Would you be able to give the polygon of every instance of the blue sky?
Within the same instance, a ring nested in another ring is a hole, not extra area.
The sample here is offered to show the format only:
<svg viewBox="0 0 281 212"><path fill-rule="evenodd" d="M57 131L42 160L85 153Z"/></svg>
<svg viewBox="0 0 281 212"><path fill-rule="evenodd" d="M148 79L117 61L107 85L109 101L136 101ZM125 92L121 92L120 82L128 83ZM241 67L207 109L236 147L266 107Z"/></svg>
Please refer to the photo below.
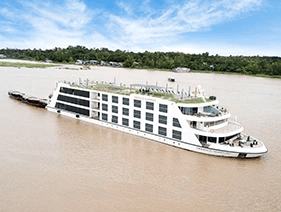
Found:
<svg viewBox="0 0 281 212"><path fill-rule="evenodd" d="M0 48L32 48L51 49L55 47L65 48L69 46L81 45L90 48L98 48L105 47L112 50L120 49L137 52L150 51L171 51L189 53L201 53L208 52L213 55L242 55L281 56L281 1L273 0L170 0L163 1L147 0L140 1L132 0L103 1L87 0L47 0L43 1L37 0L0 0Z"/></svg>

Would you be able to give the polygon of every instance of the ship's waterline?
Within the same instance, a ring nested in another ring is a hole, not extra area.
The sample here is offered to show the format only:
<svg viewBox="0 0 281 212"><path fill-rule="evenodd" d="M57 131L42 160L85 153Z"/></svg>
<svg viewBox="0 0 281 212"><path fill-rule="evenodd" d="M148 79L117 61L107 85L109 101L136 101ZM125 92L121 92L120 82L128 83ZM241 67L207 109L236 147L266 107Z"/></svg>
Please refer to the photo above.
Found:
<svg viewBox="0 0 281 212"><path fill-rule="evenodd" d="M281 205L279 200L281 189L281 177L279 173L281 168L278 139L281 135L280 129L281 80L236 76L197 74L178 74L153 71L100 68L89 71L64 70L51 68L45 69L1 68L0 76L1 88L1 103L0 176L0 211L187 211L281 211ZM78 118L72 118L42 109L23 104L8 97L7 92L12 89L21 91L31 95L46 98L53 89L56 82L61 80L76 81L78 77L110 82L115 77L124 84L132 82L142 83L150 79L149 84L165 85L171 75L177 78L176 83L168 86L179 86L188 90L189 85L202 85L207 95L216 95L222 105L238 118L238 122L242 123L246 132L258 138L266 144L269 150L265 156L250 160L214 157L176 148L126 133L83 121Z"/></svg>

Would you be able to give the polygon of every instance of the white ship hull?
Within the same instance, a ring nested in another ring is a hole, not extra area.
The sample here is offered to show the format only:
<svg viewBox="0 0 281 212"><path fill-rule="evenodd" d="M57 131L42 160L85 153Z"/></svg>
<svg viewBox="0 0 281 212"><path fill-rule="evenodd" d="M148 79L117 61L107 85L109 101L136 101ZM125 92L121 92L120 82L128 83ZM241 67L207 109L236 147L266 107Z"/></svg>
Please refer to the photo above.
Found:
<svg viewBox="0 0 281 212"><path fill-rule="evenodd" d="M258 151L245 151L241 152L241 149L237 148L237 152L234 149L230 150L226 150L214 148L207 148L201 145L197 145L188 143L188 141L179 141L165 137L164 137L143 131L137 130L133 128L126 127L118 125L119 124L110 123L94 119L81 115L77 115L77 114L48 106L45 108L50 111L61 115L66 116L84 121L102 126L117 130L134 135L155 141L161 143L182 149L204 154L216 156L230 157L237 158L254 158L259 157L263 155L267 152L267 149L259 150L259 153L255 153Z"/></svg>

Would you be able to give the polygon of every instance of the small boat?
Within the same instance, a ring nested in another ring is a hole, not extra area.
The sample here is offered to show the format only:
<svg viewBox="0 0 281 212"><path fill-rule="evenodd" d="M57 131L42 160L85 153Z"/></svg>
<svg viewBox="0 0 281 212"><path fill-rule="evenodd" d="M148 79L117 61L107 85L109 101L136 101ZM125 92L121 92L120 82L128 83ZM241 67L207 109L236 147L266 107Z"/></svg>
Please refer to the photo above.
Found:
<svg viewBox="0 0 281 212"><path fill-rule="evenodd" d="M175 77L169 77L168 80L170 82L175 82Z"/></svg>

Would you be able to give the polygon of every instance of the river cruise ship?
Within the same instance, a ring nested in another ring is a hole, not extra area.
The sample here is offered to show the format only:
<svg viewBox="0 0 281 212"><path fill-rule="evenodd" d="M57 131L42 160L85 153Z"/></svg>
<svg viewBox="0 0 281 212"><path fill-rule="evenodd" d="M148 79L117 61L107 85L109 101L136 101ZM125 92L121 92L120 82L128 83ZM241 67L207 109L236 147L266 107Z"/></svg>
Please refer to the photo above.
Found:
<svg viewBox="0 0 281 212"><path fill-rule="evenodd" d="M204 90L198 85L192 92L190 88L186 91L178 89L174 90L167 85L163 87L157 85L141 84L133 84L126 86L123 84L109 83L87 80L83 84L79 79L79 83L59 82L50 98L50 103L45 107L50 111L78 119L107 127L156 141L162 143L187 150L216 156L220 156L244 158L250 158L262 156L268 151L265 145L259 140L243 133L244 127L235 120L231 120L231 114L224 108L219 107L217 98L214 96L204 97Z"/></svg>

